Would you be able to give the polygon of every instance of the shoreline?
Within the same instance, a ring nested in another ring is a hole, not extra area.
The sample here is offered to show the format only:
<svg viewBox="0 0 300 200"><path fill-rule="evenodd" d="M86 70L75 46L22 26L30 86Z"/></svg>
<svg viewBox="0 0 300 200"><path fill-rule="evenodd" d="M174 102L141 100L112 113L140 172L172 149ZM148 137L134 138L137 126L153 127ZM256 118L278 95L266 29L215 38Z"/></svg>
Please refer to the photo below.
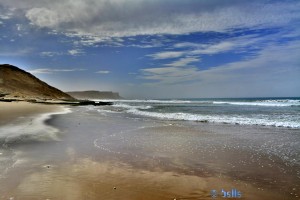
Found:
<svg viewBox="0 0 300 200"><path fill-rule="evenodd" d="M31 199L123 199L133 200L148 199L211 199L210 190L216 189L219 194L222 189L229 191L234 188L242 192L242 199L297 199L299 184L299 179L292 177L297 171L296 167L285 166L283 160L279 157L273 157L264 153L265 149L258 149L252 148L253 144L261 147L260 138L278 136L283 129L213 124L207 123L200 124L177 121L163 121L152 119L147 120L132 118L126 113L118 113L100 112L98 107L72 107L72 113L66 115L56 115L46 122L47 128L38 129L34 135L50 131L60 135L62 140L58 141L42 143L40 138L33 137L34 142L27 145L10 145L15 151L15 157L18 161L7 175L8 179L0 179L0 198ZM297 137L294 130L286 130L285 135ZM276 150L278 143L271 142L275 149L270 149L266 146L266 150ZM255 140L250 136L255 133ZM39 120L45 122L45 118Z"/></svg>
<svg viewBox="0 0 300 200"><path fill-rule="evenodd" d="M0 110L1 114L0 121L0 144L4 145L4 146L27 142L44 141L48 141L53 140L58 141L60 131L56 128L47 124L46 121L50 119L54 115L65 114L71 112L69 108L61 106L53 105L47 105L39 104L24 102L10 102L6 103L0 102Z"/></svg>

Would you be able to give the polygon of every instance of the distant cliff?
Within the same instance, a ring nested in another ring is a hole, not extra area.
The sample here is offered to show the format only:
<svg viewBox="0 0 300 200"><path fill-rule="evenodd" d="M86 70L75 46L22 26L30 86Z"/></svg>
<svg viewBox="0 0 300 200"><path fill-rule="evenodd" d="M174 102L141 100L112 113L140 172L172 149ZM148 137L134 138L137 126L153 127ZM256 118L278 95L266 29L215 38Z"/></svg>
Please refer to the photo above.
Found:
<svg viewBox="0 0 300 200"><path fill-rule="evenodd" d="M66 93L77 99L122 99L121 95L120 97L119 94L120 93L109 91L71 91L73 92L68 92Z"/></svg>
<svg viewBox="0 0 300 200"><path fill-rule="evenodd" d="M46 83L40 80L31 74L17 67L7 64L0 64L0 98L4 98L24 100L32 99L41 100L74 100L74 98L58 89L49 85Z"/></svg>

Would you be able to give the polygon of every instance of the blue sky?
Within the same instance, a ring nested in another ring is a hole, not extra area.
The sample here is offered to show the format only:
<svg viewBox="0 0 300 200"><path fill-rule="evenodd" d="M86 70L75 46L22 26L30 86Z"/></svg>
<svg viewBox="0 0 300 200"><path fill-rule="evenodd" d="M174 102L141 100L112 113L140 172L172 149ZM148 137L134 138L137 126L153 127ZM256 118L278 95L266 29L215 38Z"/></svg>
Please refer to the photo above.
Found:
<svg viewBox="0 0 300 200"><path fill-rule="evenodd" d="M83 90L108 90L119 91L122 96L129 98L176 98L199 97L254 97L277 96L300 96L300 0L255 0L251 1L241 0L89 0L55 0L51 1L41 0L0 0L0 63L9 63L29 71L39 78L64 91Z"/></svg>

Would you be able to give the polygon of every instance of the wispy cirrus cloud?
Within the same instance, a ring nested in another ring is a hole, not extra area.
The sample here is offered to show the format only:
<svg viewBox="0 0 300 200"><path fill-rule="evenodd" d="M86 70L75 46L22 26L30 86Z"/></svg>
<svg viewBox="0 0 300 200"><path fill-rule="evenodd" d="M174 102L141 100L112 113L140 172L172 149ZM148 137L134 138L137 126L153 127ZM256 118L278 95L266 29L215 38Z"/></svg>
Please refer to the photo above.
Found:
<svg viewBox="0 0 300 200"><path fill-rule="evenodd" d="M64 55L63 54L62 52L58 52L44 51L46 52L41 52L40 55L42 56L51 57L60 55Z"/></svg>
<svg viewBox="0 0 300 200"><path fill-rule="evenodd" d="M183 43L178 43L174 45L174 48L177 48L177 51L163 51L148 55L148 56L153 58L154 60L158 60L174 58L179 58L185 56L191 56L188 58L186 58L181 61L188 61L192 59L193 57L197 55L216 54L232 50L232 49L236 49L242 46L247 46L248 44L249 43L244 44L240 41L236 40L237 41L222 41L217 43L209 44L203 44L187 42ZM167 65L171 66L171 63Z"/></svg>
<svg viewBox="0 0 300 200"><path fill-rule="evenodd" d="M151 57L156 60L163 59L177 58L182 56L186 54L186 52L182 51L166 51L164 52L160 52L153 54L147 55L150 57Z"/></svg>
<svg viewBox="0 0 300 200"><path fill-rule="evenodd" d="M214 42L205 43L187 42L181 42L173 44L172 48L176 50L172 51L162 51L152 54L146 56L152 57L153 60L160 60L164 61L166 59L178 59L168 63L162 64L162 66L175 67L186 67L192 63L196 63L201 61L201 56L206 55L212 55L225 53L230 52L239 52L248 51L252 49L256 49L256 50L265 48L270 43L272 43L282 37L283 37L282 33L273 34L264 36L260 36L256 34L250 34L245 36L241 36L232 38L228 38L220 41Z"/></svg>
<svg viewBox="0 0 300 200"><path fill-rule="evenodd" d="M106 70L101 70L94 73L103 74L107 74L112 73L110 71Z"/></svg>
<svg viewBox="0 0 300 200"><path fill-rule="evenodd" d="M32 70L28 71L31 73L38 74L49 74L63 72L73 72L80 71L84 71L87 69L76 69L78 68L70 69L60 69L44 68L41 68Z"/></svg>
<svg viewBox="0 0 300 200"><path fill-rule="evenodd" d="M189 66L187 67L181 68L175 67L171 67L151 68L141 69L142 76L139 77L141 78L150 81L155 81L154 85L167 84L176 84L185 82L189 81L193 81L197 78L198 70L196 67ZM152 82L149 84L153 84Z"/></svg>
<svg viewBox="0 0 300 200"><path fill-rule="evenodd" d="M173 47L177 51L161 51L153 54L147 55L155 60L185 57L187 56L190 57L185 59L188 60L196 56L203 55L210 55L222 53L227 52L233 50L240 50L244 48L248 48L255 43L256 47L262 45L273 37L259 37L254 34L252 35L244 36L227 39L226 40L213 43L204 43L186 42L182 42L174 44Z"/></svg>
<svg viewBox="0 0 300 200"><path fill-rule="evenodd" d="M75 56L84 54L83 50L79 49L71 49L73 50L69 50L68 53L70 55Z"/></svg>
<svg viewBox="0 0 300 200"><path fill-rule="evenodd" d="M60 56L66 56L64 55L74 56L83 55L84 53L84 51L80 49L72 49L65 52L61 52L63 51L60 52L52 51L45 51L40 53L41 56L49 57Z"/></svg>
<svg viewBox="0 0 300 200"><path fill-rule="evenodd" d="M259 51L255 57L248 59L217 66L204 70L200 70L193 66L175 67L146 68L141 70L141 74L140 78L150 81L147 85L177 84L185 82L201 81L201 83L216 83L221 84L225 82L234 82L238 80L242 82L246 80L250 82L258 78L266 81L270 79L285 79L280 74L289 74L284 81L288 81L290 76L292 82L300 84L299 80L297 81L296 77L300 75L300 71L298 54L300 51L300 42L291 41L284 45L278 44L269 45L265 48Z"/></svg>
<svg viewBox="0 0 300 200"><path fill-rule="evenodd" d="M200 60L200 58L198 57L186 57L182 58L171 63L165 64L164 64L165 66L180 67L186 66L190 64L190 63L199 62Z"/></svg>

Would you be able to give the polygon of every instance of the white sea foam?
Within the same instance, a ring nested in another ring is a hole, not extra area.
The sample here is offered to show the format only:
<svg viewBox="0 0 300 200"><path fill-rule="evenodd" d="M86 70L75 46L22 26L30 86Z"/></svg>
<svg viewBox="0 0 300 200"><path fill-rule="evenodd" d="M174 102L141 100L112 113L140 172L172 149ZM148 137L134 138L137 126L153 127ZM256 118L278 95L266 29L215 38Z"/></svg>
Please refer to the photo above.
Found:
<svg viewBox="0 0 300 200"><path fill-rule="evenodd" d="M110 102L114 102L127 103L148 103L165 104L179 104L190 103L194 103L194 101L182 100L137 100L139 99L131 100L123 100L107 99L98 100L100 99L94 99L94 101Z"/></svg>
<svg viewBox="0 0 300 200"><path fill-rule="evenodd" d="M262 106L279 107L285 107L296 106L300 106L300 101L298 100L290 100L286 99L288 100L266 100L250 102L242 102L224 101L213 101L213 104L228 104L232 105L249 106Z"/></svg>
<svg viewBox="0 0 300 200"><path fill-rule="evenodd" d="M289 118L274 120L275 119L268 119L268 116L264 116L260 115L249 117L238 115L203 115L187 113L163 113L143 111L136 109L132 108L132 109L127 110L127 112L132 114L150 117L167 120L172 120L195 121L203 122L222 123L234 124L247 125L255 125L272 126L281 127L296 128L300 128L300 122L292 121L291 122Z"/></svg>
<svg viewBox="0 0 300 200"><path fill-rule="evenodd" d="M17 124L13 124L5 125L0 127L0 141L4 142L5 143L13 143L33 141L40 141L59 140L58 136L59 130L51 126L45 124L45 121L51 118L52 115L56 115L69 113L72 111L68 108L64 108L63 111L47 113L42 114L31 117L29 117L25 120Z"/></svg>
<svg viewBox="0 0 300 200"><path fill-rule="evenodd" d="M253 125L274 126L279 127L300 128L300 116L298 116L294 113L289 115L289 112L268 113L258 112L250 114L246 111L245 113L235 109L235 106L253 106L276 107L284 109L284 107L296 106L296 107L300 106L300 100L282 99L277 100L273 99L268 100L244 101L220 101L216 100L212 101L192 101L170 100L114 100L114 103L113 107L122 109L121 111L136 115L149 117L168 120L200 121L205 122L222 123L246 125ZM186 104L187 107L192 104L192 106L199 104L211 106L214 104L227 104L232 105L232 112L225 114L221 114L218 112L207 114L202 114L194 113L192 108L188 112L186 108L184 112L180 111L180 107L176 108L177 104ZM155 111L157 103L163 111L165 107L160 105L162 104L167 106L172 106L171 108L175 113L165 110L167 112ZM148 110L154 108L153 112Z"/></svg>
<svg viewBox="0 0 300 200"><path fill-rule="evenodd" d="M100 113L118 113L120 112L109 110L98 109L96 110Z"/></svg>
<svg viewBox="0 0 300 200"><path fill-rule="evenodd" d="M220 101L216 100L212 101L206 101L196 100L198 101L192 100L193 101L187 100L136 100L121 100L106 99L102 100L93 100L96 101L112 102L117 103L140 103L161 104L226 104L244 106L262 106L279 107L296 106L300 106L300 100L283 99L275 100L269 99L271 100L259 100L251 102L252 101Z"/></svg>
<svg viewBox="0 0 300 200"><path fill-rule="evenodd" d="M148 105L143 105L135 106L137 105L132 105L117 103L118 104L114 104L113 107L123 108L128 109L141 109L143 110L150 109L153 107Z"/></svg>

